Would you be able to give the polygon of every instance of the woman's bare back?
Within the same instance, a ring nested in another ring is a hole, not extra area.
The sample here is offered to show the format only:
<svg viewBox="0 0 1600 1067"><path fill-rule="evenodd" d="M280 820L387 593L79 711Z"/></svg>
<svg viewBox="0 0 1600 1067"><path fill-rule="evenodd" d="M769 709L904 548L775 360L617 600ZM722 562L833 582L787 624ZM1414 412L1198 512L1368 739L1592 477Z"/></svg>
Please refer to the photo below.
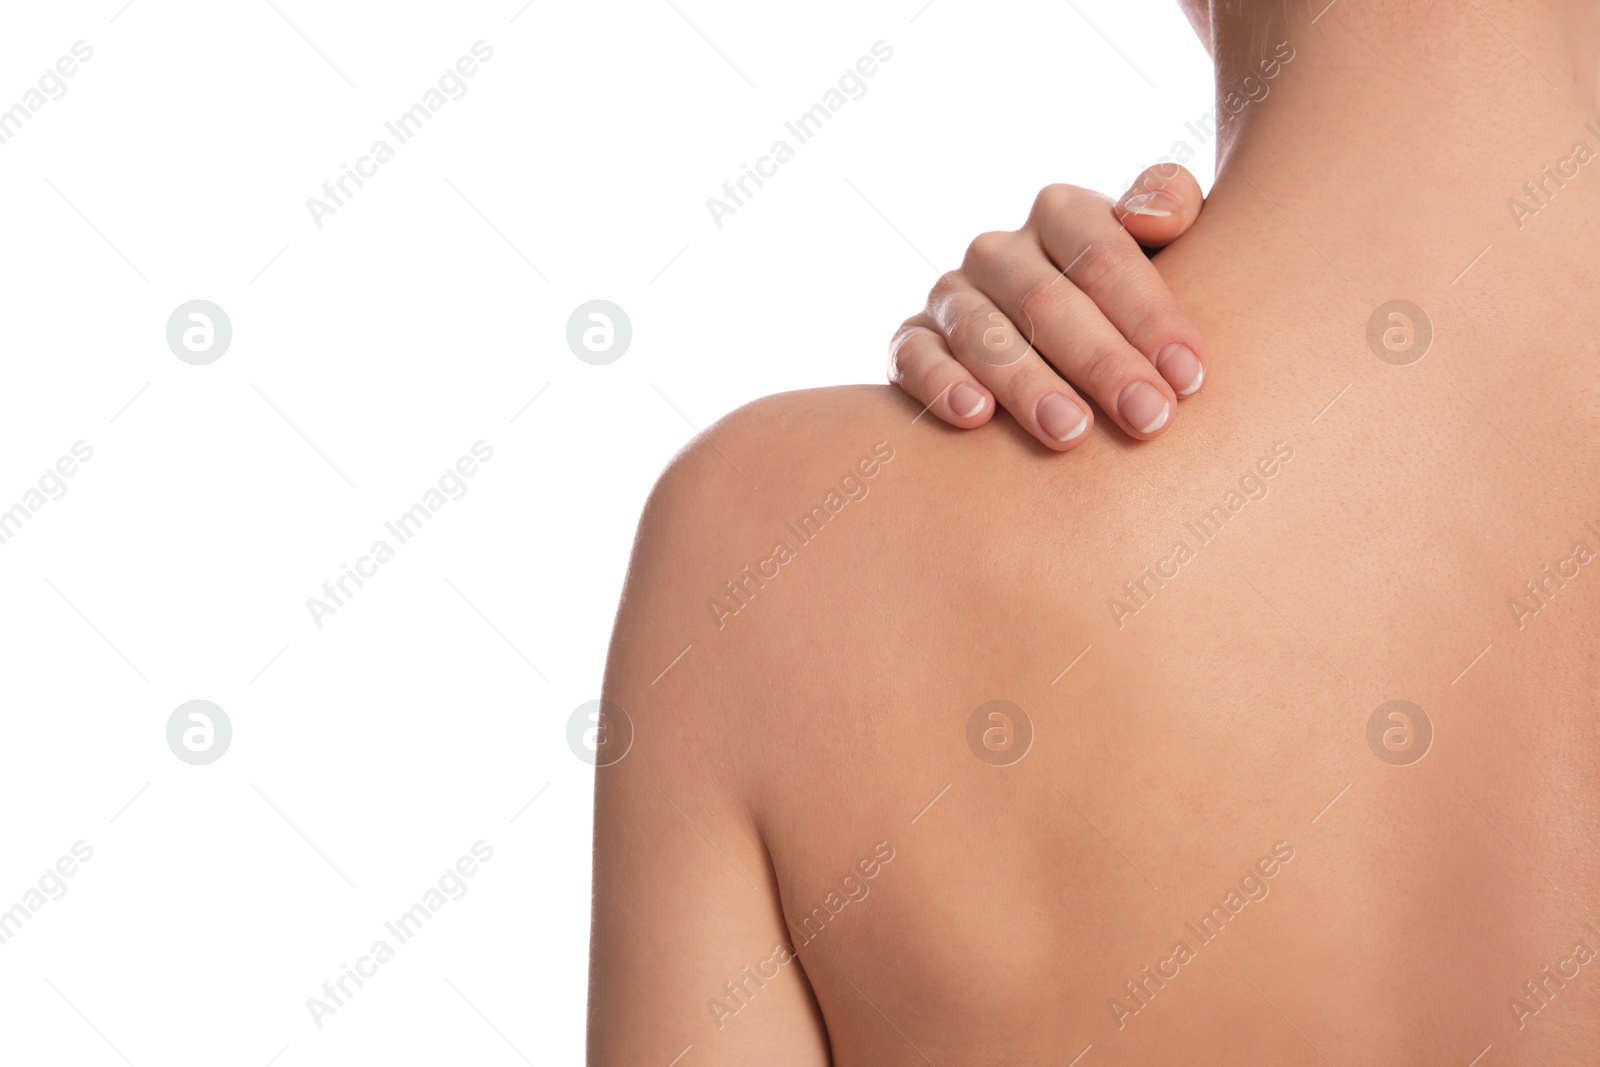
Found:
<svg viewBox="0 0 1600 1067"><path fill-rule="evenodd" d="M1264 368L1287 357L1288 337L1240 342L1208 323L1231 365L1180 436L1138 449L1103 438L1068 469L1006 422L962 441L886 391L853 389L775 397L712 432L720 450L700 449L697 499L723 515L674 556L672 621L650 663L692 646L665 678L614 698L637 709L637 760L601 772L655 774L656 815L715 883L782 903L779 936L741 935L680 993L710 1042L733 1048L791 999L817 998L835 1063L1052 1062L1145 1063L1182 1052L1189 1062L1469 1062L1491 1044L1502 1062L1565 1062L1600 1045L1600 930L1595 929L1597 810L1594 635L1600 588L1585 561L1600 550L1600 497L1581 433L1509 445L1473 406L1504 408L1505 385L1468 369L1463 346L1439 339L1421 364L1383 365L1361 341L1278 320L1311 351L1345 350L1291 390Z"/></svg>
<svg viewBox="0 0 1600 1067"><path fill-rule="evenodd" d="M1185 411L1182 431L1142 445L1102 432L1063 463L1005 420L965 436L936 425L895 393L856 387L770 398L726 419L676 461L647 512L606 690L633 727L628 758L600 771L591 1042L601 1053L733 1063L780 1048L797 1064L1032 1063L1578 1064L1600 1050L1600 656L1600 466L1596 462L1600 178L1564 189L1560 220L1521 229L1487 214L1471 228L1407 214L1422 192L1384 190L1336 168L1320 191L1343 190L1342 204L1246 160L1247 181L1220 182L1198 227L1159 258L1161 271L1206 333L1218 372ZM1512 155L1455 178L1455 193L1496 207L1522 163Z"/></svg>

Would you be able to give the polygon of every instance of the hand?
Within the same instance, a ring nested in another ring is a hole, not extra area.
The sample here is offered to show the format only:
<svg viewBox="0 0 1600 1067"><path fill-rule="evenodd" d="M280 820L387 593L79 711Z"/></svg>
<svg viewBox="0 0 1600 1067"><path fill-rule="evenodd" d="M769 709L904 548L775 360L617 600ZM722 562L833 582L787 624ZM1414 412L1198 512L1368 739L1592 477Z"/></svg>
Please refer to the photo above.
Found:
<svg viewBox="0 0 1600 1067"><path fill-rule="evenodd" d="M931 291L925 310L905 322L890 343L889 379L954 427L973 428L990 421L998 401L1021 425L1051 449L1066 451L1087 439L1094 413L1073 386L1089 397L1132 438L1152 440L1171 425L1177 399L1198 392L1206 375L1206 356L1196 328L1170 292L1143 249L1163 247L1193 226L1204 201L1194 176L1176 163L1149 168L1117 204L1092 191L1057 183L1042 190L1021 230L981 234L969 247L961 269L943 275Z"/></svg>

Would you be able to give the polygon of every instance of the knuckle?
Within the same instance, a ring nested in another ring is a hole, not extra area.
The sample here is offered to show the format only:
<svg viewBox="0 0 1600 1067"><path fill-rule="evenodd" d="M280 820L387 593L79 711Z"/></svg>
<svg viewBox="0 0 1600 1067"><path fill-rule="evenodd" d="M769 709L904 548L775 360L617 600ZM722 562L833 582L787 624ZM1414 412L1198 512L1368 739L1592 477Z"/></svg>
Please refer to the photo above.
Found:
<svg viewBox="0 0 1600 1067"><path fill-rule="evenodd" d="M889 379L913 396L923 400L929 400L940 391L939 383L953 363L951 356L944 348L941 339L927 327L918 325L903 331L891 346L889 360Z"/></svg>
<svg viewBox="0 0 1600 1067"><path fill-rule="evenodd" d="M891 349L900 347L919 330L925 328L925 320L920 313L904 320L893 332L889 341Z"/></svg>
<svg viewBox="0 0 1600 1067"><path fill-rule="evenodd" d="M988 317L993 310L993 306L983 301L973 300L953 309L948 319L948 334L952 342L962 344L981 347L981 335L986 329L995 324Z"/></svg>
<svg viewBox="0 0 1600 1067"><path fill-rule="evenodd" d="M963 262L969 264L994 264L1003 260L1011 247L1014 239L1013 234L1003 231L990 231L979 234L969 245Z"/></svg>
<svg viewBox="0 0 1600 1067"><path fill-rule="evenodd" d="M1126 375L1128 364L1128 352L1123 344L1107 341L1095 345L1088 352L1082 366L1082 385L1097 396L1112 397L1116 387Z"/></svg>
<svg viewBox="0 0 1600 1067"><path fill-rule="evenodd" d="M900 385L905 382L907 377L902 354L903 345L892 342L888 348L886 362L886 377L890 384Z"/></svg>
<svg viewBox="0 0 1600 1067"><path fill-rule="evenodd" d="M1125 248L1110 240L1093 240L1077 253L1077 257L1070 265L1069 275L1076 284L1083 288L1099 287L1113 282L1124 272L1131 261Z"/></svg>
<svg viewBox="0 0 1600 1067"><path fill-rule="evenodd" d="M1033 215L1043 217L1059 215L1070 211L1077 201L1080 191L1077 187L1061 183L1055 183L1045 187L1037 194L1033 207Z"/></svg>
<svg viewBox="0 0 1600 1067"><path fill-rule="evenodd" d="M974 301L958 311L950 325L950 347L964 363L981 363L991 367L1010 367L1025 356L1029 349L1010 320L988 301Z"/></svg>
<svg viewBox="0 0 1600 1067"><path fill-rule="evenodd" d="M898 347L913 346L918 349L937 339L939 335L936 326L927 318L919 315L908 320L899 327L894 335L893 343Z"/></svg>
<svg viewBox="0 0 1600 1067"><path fill-rule="evenodd" d="M963 273L958 270L944 272L929 290L928 299L928 306L930 310L941 305L955 293L970 287Z"/></svg>
<svg viewBox="0 0 1600 1067"><path fill-rule="evenodd" d="M1176 306L1164 300L1159 300L1143 310L1127 329L1128 339L1136 344L1152 345L1165 340L1182 336L1185 332L1182 314Z"/></svg>
<svg viewBox="0 0 1600 1067"><path fill-rule="evenodd" d="M1004 406L1010 411L1031 411L1035 402L1044 392L1053 390L1057 387L1046 373L1032 367L1025 366L1014 372L1004 384Z"/></svg>
<svg viewBox="0 0 1600 1067"><path fill-rule="evenodd" d="M905 380L908 366L915 355L916 334L920 331L908 322L895 331L887 345L887 373L891 382L898 383Z"/></svg>
<svg viewBox="0 0 1600 1067"><path fill-rule="evenodd" d="M1036 332L1042 324L1050 322L1057 318L1068 295L1068 283L1059 275L1051 275L1037 279L1027 286L1018 299L1017 308Z"/></svg>

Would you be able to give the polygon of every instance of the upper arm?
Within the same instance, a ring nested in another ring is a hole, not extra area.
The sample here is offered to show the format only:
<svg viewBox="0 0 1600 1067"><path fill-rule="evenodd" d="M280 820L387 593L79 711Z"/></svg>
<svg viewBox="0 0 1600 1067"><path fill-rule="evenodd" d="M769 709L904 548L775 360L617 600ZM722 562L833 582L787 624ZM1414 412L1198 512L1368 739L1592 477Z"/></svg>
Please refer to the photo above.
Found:
<svg viewBox="0 0 1600 1067"><path fill-rule="evenodd" d="M827 1036L803 969L792 953L775 879L748 799L754 742L746 730L750 682L708 623L706 583L724 558L747 483L709 442L700 441L685 450L659 482L642 519L608 658L603 698L625 715L633 736L624 758L596 769L595 826L588 1034L590 1067L643 1064L665 1067L692 1045L684 1064L828 1064Z"/></svg>

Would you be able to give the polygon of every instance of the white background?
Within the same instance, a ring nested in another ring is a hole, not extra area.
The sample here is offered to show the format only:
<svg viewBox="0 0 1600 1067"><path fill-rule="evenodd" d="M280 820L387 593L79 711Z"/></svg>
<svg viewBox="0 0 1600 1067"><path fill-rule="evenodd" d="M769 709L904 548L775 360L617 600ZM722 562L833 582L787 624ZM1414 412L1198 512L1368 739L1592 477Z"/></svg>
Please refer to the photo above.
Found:
<svg viewBox="0 0 1600 1067"><path fill-rule="evenodd" d="M1122 0L761 4L703 0L314 4L301 0L98 0L94 3L9 5L0 44L0 109L13 105L80 39L94 56L0 148L5 380L0 392L0 510L13 506L80 439L94 454L0 549L5 714L0 743L0 910L16 905L80 839L94 854L0 949L0 1062L38 1064L576 1063L582 1059L592 771L567 747L567 718L595 696L637 512L659 469L696 430L757 395L881 377L886 339L979 231L1019 225L1039 187L1058 180L1116 192L1183 139L1198 153L1190 168L1209 186L1212 148L1183 125L1210 110L1210 65L1175 6ZM894 51L855 99L719 229L705 202L758 157L879 40ZM306 1005L444 873L480 839L494 858L320 1028ZM305 603L350 564L480 439L495 456L320 629ZM356 159L480 39L494 57L336 213L314 225L305 201ZM566 348L568 315L594 297L617 302L632 319L633 344L617 363L591 367ZM207 367L179 362L165 343L168 315L197 297L220 304L233 326L232 347ZM214 700L232 720L232 746L210 766L184 764L166 747L167 718L190 699Z"/></svg>

